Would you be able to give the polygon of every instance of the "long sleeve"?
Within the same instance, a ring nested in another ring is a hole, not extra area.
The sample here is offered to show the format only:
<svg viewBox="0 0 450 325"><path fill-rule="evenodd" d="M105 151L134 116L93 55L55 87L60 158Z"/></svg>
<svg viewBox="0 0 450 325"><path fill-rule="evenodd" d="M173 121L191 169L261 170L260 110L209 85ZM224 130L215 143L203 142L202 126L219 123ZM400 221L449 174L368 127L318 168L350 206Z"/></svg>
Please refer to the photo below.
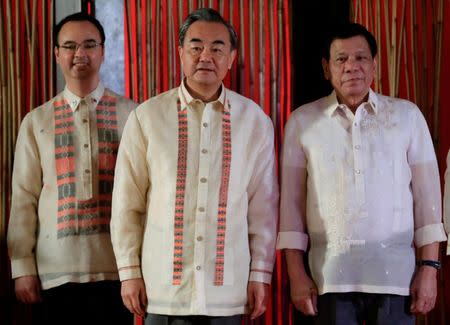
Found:
<svg viewBox="0 0 450 325"><path fill-rule="evenodd" d="M413 131L412 138L408 152L408 159L411 169L411 179L414 204L414 230L415 228L414 241L417 248L435 242L446 241L446 236L442 225L441 202L441 197L439 173L431 138L425 121L422 115L418 112L415 116Z"/></svg>
<svg viewBox="0 0 450 325"><path fill-rule="evenodd" d="M116 163L112 208L111 233L111 238L119 272L120 279L123 280L141 277L141 270L140 265L144 226L147 203L147 193L150 183L146 155L146 141L137 117L135 109L130 115L124 128Z"/></svg>
<svg viewBox="0 0 450 325"><path fill-rule="evenodd" d="M306 159L298 140L297 123L296 116L292 115L286 126L282 152L281 167L281 193L280 216L280 227L277 244L277 249L282 249L286 248L295 249L306 251L308 243L308 236L306 233L306 182L307 178Z"/></svg>
<svg viewBox="0 0 450 325"><path fill-rule="evenodd" d="M17 139L16 146L12 184L12 194L11 211L7 237L9 254L11 259L12 271L12 277L15 278L28 275L37 275L35 255L34 251L36 246L38 215L38 206L39 198L42 188L42 172L40 164L40 157L34 133L31 112L24 119L21 125Z"/></svg>
<svg viewBox="0 0 450 325"><path fill-rule="evenodd" d="M277 223L279 191L275 168L275 164L273 128L272 124L268 120L265 134L265 138L259 151L257 160L258 162L251 178L249 185L249 208L248 212L249 234L249 239L251 259L250 274L250 281L256 281L270 283L275 254L275 247Z"/></svg>

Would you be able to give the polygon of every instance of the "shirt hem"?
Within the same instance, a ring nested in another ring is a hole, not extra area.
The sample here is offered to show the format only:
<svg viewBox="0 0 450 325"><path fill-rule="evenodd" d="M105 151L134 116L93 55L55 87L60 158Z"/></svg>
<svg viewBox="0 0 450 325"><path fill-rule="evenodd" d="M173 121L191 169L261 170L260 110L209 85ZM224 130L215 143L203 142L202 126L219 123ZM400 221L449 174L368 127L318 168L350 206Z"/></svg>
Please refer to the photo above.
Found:
<svg viewBox="0 0 450 325"><path fill-rule="evenodd" d="M151 306L147 306L147 311L148 313L168 315L182 315L186 316L193 315L216 316L226 316L241 315L245 313L245 306L230 308L216 309L218 308L209 308L205 311L193 311L188 308L178 308L180 307L168 308Z"/></svg>
<svg viewBox="0 0 450 325"><path fill-rule="evenodd" d="M369 293L386 294L392 294L404 296L410 296L410 288L397 287L393 286L381 286L359 285L328 285L322 287L318 289L319 295L327 293L332 293L359 292Z"/></svg>

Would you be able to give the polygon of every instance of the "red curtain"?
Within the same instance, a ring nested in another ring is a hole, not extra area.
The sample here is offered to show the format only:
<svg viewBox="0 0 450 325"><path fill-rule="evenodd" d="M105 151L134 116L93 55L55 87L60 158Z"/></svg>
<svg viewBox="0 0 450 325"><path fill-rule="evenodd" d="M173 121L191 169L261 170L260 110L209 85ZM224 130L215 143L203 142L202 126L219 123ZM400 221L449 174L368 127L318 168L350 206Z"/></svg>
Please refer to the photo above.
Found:
<svg viewBox="0 0 450 325"><path fill-rule="evenodd" d="M53 25L53 0L0 0L0 78L1 82L0 99L0 159L1 163L0 176L0 296L0 312L1 322L9 323L9 316L14 315L12 322L16 324L29 323L29 314L23 311L30 309L13 304L12 291L6 245L6 229L9 212L9 206L11 191L11 179L14 147L18 129L23 116L32 108L38 106L54 96L54 68L52 50L53 46L51 32Z"/></svg>
<svg viewBox="0 0 450 325"><path fill-rule="evenodd" d="M289 0L256 0L252 1L242 0L156 0L143 1L125 1L125 57L126 95L139 102L179 85L182 75L178 55L178 30L188 13L200 7L212 7L221 13L223 17L233 25L239 35L239 45L238 56L232 69L224 82L226 86L255 101L272 118L276 132L276 143L278 151L285 122L292 108L292 81L290 21ZM265 324L289 324L291 306L287 294L287 277L285 273L281 254L277 252L277 259L272 286L272 293L267 311L263 317L253 322L245 319L244 323Z"/></svg>

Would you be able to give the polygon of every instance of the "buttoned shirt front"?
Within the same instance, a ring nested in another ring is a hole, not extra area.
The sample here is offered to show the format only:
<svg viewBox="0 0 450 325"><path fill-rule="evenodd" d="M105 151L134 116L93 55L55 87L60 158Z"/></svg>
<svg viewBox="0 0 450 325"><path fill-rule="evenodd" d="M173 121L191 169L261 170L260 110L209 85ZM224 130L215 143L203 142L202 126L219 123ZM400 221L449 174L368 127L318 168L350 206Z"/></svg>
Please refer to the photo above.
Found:
<svg viewBox="0 0 450 325"><path fill-rule="evenodd" d="M86 202L98 196L103 176L99 175L99 168L102 147L99 149L98 125L107 117L98 115L97 111L99 102L106 98L115 102L114 121L119 139L127 117L136 104L129 100L116 94L99 84L93 92L84 98L78 97L67 88L51 100L28 113L22 122L17 139L13 172L11 213L8 231L8 247L11 260L13 278L29 275L39 275L43 289L48 289L69 282L85 282L118 279L117 268L110 241L109 231L105 231L106 226L100 231L97 225L82 227L84 221L70 219L68 215L64 219L59 217L60 211L58 204L62 199L59 187L60 177L57 173L57 158L63 154L74 160L74 176L67 179L72 181L76 190L75 197L78 202ZM73 144L68 152L60 151L69 148L55 140L59 135L63 138L70 136L66 134L61 136L58 121L66 122L71 119ZM65 107L67 115L73 117L61 119L56 107Z"/></svg>
<svg viewBox="0 0 450 325"><path fill-rule="evenodd" d="M338 103L335 93L304 106L293 112L286 127L282 158L282 184L280 229L277 247L307 250L309 238L309 260L312 276L318 287L319 293L356 291L361 292L409 295L409 287L415 267L414 246L419 247L446 239L441 220L439 175L433 146L426 123L418 108L408 101L383 96L370 90L368 101L361 104L354 114L347 106Z"/></svg>
<svg viewBox="0 0 450 325"><path fill-rule="evenodd" d="M246 292L248 281L270 282L274 259L277 217L278 188L274 168L273 126L270 120L255 103L223 87L218 100L206 103L193 98L183 85L146 101L130 115L125 128L118 155L113 197L112 240L122 281L143 276L146 285L148 301L147 312L174 315L231 315L244 313L247 300ZM223 269L223 278L214 276ZM229 126L231 134L228 141L226 131ZM226 197L225 206L219 201ZM226 196L221 189L227 187ZM217 239L224 235L223 243ZM224 148L231 148L229 155ZM220 214L226 209L226 217ZM181 149L187 145L185 154ZM227 121L226 110L230 115ZM224 168L230 173L227 177ZM231 167L223 166L229 162Z"/></svg>

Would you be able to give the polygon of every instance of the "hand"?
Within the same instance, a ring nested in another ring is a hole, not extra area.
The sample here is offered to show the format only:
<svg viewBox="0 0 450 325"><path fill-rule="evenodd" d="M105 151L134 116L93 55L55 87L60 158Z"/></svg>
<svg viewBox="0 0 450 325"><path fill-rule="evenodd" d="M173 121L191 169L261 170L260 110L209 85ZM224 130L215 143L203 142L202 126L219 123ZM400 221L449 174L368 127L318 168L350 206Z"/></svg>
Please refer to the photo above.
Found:
<svg viewBox="0 0 450 325"><path fill-rule="evenodd" d="M290 284L291 299L295 307L305 315L310 316L317 315L318 311L317 306L317 288L311 278L305 274L294 280L291 279Z"/></svg>
<svg viewBox="0 0 450 325"><path fill-rule="evenodd" d="M433 309L435 305L437 293L437 281L436 277L437 273L437 270L431 267L425 266L420 266L415 275L410 289L412 300L410 309L411 313L424 315Z"/></svg>
<svg viewBox="0 0 450 325"><path fill-rule="evenodd" d="M249 281L247 290L248 300L248 304L250 309L251 315L250 314L251 319L255 319L264 313L266 309L267 301L269 294L269 285L261 282Z"/></svg>
<svg viewBox="0 0 450 325"><path fill-rule="evenodd" d="M133 279L122 281L121 292L122 299L124 304L131 313L144 317L145 315L147 304L148 303L146 293L145 286L144 282L142 278Z"/></svg>
<svg viewBox="0 0 450 325"><path fill-rule="evenodd" d="M41 293L40 282L39 278L35 275L27 276L20 277L15 279L15 293L17 298L20 302L29 304L36 303L41 301Z"/></svg>

